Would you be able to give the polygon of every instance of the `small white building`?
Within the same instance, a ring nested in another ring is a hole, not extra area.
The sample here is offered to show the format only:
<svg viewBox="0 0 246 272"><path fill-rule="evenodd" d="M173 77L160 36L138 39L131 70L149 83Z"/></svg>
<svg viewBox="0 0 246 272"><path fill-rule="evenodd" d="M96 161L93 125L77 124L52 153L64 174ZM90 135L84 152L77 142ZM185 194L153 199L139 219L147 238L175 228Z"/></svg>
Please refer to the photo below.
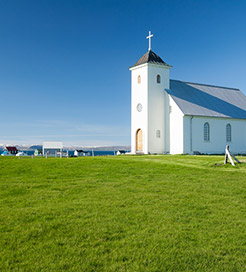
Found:
<svg viewBox="0 0 246 272"><path fill-rule="evenodd" d="M43 156L47 155L51 156L55 156L58 155L58 152L62 157L63 147L63 143L61 142L43 142Z"/></svg>
<svg viewBox="0 0 246 272"><path fill-rule="evenodd" d="M230 146L230 150L235 153L246 153L246 97L239 89L215 86L204 84L193 83L175 80L170 80L169 73L171 66L167 64L156 54L149 48L148 52L141 57L136 64L130 67L131 75L131 153L156 154L195 154L199 152L205 154L217 154L224 153L226 144Z"/></svg>

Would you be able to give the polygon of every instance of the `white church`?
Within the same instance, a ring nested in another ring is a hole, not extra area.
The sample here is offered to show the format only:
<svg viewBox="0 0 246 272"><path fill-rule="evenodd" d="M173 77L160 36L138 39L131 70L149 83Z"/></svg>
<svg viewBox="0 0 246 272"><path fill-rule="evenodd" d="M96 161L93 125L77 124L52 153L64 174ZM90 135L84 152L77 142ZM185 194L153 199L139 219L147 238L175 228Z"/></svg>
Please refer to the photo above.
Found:
<svg viewBox="0 0 246 272"><path fill-rule="evenodd" d="M239 89L215 86L204 84L193 83L170 79L169 72L172 67L166 63L156 54L151 49L151 38L153 35L149 32L149 51L139 59L136 64L130 67L131 75L131 153L150 154L220 154L225 152L226 145L229 145L232 152L241 154L246 152L246 97Z"/></svg>

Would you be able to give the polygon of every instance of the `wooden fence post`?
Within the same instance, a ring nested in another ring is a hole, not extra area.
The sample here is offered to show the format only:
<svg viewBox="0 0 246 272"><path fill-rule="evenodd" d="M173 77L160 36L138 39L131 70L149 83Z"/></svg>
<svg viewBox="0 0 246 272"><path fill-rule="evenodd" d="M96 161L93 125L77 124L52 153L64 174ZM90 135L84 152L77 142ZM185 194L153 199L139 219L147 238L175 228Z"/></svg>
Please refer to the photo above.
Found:
<svg viewBox="0 0 246 272"><path fill-rule="evenodd" d="M227 164L228 159L228 157L230 161L233 166L235 166L235 164L233 160L233 158L236 162L241 163L234 155L230 153L229 148L229 147L230 146L226 145L225 153L225 157L224 164Z"/></svg>

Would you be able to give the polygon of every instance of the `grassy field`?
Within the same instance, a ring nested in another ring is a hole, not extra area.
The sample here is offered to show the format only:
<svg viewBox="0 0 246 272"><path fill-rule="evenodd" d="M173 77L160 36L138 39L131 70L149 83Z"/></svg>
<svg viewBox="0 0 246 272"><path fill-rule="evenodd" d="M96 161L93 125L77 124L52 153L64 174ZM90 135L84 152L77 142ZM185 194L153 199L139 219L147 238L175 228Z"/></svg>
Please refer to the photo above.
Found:
<svg viewBox="0 0 246 272"><path fill-rule="evenodd" d="M183 156L138 156L96 157L60 159L0 157L0 271L135 271L246 271L246 162L235 167L223 165L223 157L215 156Z"/></svg>

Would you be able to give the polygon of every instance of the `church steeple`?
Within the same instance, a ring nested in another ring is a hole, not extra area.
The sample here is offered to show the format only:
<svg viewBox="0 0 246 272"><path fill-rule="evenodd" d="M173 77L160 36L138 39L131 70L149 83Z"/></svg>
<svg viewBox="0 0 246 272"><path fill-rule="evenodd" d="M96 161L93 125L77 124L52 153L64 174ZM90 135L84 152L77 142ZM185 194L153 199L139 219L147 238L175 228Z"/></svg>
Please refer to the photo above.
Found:
<svg viewBox="0 0 246 272"><path fill-rule="evenodd" d="M169 67L169 68L173 67L169 65L162 60L161 57L160 57L155 53L151 50L150 50L142 56L137 62L137 63L130 67L131 68L132 68L139 65L147 63L150 63L159 65L163 65Z"/></svg>
<svg viewBox="0 0 246 272"><path fill-rule="evenodd" d="M166 63L156 54L151 49L150 38L153 36L150 32L148 37L149 41L149 50L138 60L136 64L130 67L131 73L131 104L132 102L131 111L131 149L133 153L142 153L146 154L151 153L164 153L169 151L168 125L169 111L169 101L165 90L170 88L169 71L171 66Z"/></svg>
<svg viewBox="0 0 246 272"><path fill-rule="evenodd" d="M151 34L151 31L149 31L149 35L145 38L148 39L149 39L149 47L147 53L144 54L137 62L137 63L130 67L130 69L136 66L141 65L146 63L150 63L159 65L163 65L169 68L173 67L171 66L166 63L155 53L151 50L151 38L155 35Z"/></svg>

